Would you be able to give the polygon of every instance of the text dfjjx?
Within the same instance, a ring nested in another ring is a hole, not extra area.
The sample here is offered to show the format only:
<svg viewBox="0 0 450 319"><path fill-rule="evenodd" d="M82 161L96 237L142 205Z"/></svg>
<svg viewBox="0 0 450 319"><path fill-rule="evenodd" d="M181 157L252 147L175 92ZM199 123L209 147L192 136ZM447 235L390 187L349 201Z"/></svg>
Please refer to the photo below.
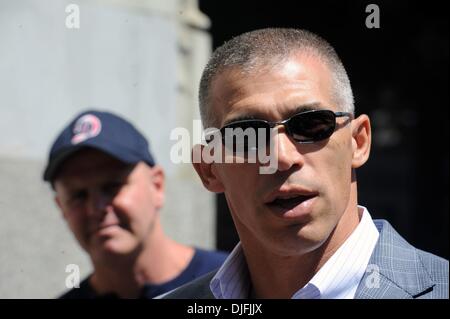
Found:
<svg viewBox="0 0 450 319"><path fill-rule="evenodd" d="M209 314L213 315L217 318L221 313L228 313L235 314L239 316L247 315L248 316L252 316L258 314L262 314L262 304L252 303L232 303L231 307L227 306L215 305L203 305L195 303L187 307L187 314Z"/></svg>

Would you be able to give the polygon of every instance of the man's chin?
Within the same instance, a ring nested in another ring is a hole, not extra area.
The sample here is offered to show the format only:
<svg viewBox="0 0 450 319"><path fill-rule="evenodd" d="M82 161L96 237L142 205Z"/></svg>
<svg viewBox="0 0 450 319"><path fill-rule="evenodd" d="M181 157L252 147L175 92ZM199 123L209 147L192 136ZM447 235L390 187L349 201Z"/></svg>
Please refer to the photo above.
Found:
<svg viewBox="0 0 450 319"><path fill-rule="evenodd" d="M326 240L326 238L313 222L303 224L293 224L284 229L282 236L274 236L269 245L272 245L272 249L282 256L295 256L307 254L323 245Z"/></svg>
<svg viewBox="0 0 450 319"><path fill-rule="evenodd" d="M133 253L135 249L135 245L134 245L125 238L120 238L123 236L115 236L109 237L99 237L94 239L91 246L91 252L94 253L100 257L102 256L107 257L116 257L127 256Z"/></svg>

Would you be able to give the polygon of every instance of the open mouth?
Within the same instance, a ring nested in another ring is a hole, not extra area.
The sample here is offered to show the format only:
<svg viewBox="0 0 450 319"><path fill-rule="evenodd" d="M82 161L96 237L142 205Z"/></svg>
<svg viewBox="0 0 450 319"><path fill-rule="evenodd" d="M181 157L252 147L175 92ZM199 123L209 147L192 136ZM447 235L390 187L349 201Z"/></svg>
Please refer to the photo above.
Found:
<svg viewBox="0 0 450 319"><path fill-rule="evenodd" d="M290 210L296 207L302 203L316 196L314 195L294 195L287 198L278 197L274 200L266 204L270 207L274 207L279 208L286 210Z"/></svg>

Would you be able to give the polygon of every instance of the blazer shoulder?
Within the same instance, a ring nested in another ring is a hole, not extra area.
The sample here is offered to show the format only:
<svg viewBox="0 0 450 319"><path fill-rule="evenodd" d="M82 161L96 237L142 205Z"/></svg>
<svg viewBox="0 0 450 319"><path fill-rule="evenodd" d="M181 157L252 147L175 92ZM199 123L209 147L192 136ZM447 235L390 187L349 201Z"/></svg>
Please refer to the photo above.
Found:
<svg viewBox="0 0 450 319"><path fill-rule="evenodd" d="M366 272L358 288L356 295L357 298L426 298L435 299L448 298L448 261L432 254L418 249L410 244L385 220L373 220L380 233L380 236L369 261L369 265L376 265L376 273L380 283L376 287L372 285L366 286L366 281L374 276L370 272Z"/></svg>

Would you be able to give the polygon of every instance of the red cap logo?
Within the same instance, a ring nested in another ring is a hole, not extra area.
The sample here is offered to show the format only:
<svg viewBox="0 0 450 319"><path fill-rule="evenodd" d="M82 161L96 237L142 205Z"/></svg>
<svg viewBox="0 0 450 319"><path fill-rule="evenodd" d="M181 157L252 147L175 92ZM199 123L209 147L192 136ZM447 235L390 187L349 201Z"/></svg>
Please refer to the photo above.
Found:
<svg viewBox="0 0 450 319"><path fill-rule="evenodd" d="M101 131L101 122L99 118L91 114L87 114L79 118L75 124L73 130L74 135L71 140L71 144L77 144L86 140L94 137L98 135Z"/></svg>

